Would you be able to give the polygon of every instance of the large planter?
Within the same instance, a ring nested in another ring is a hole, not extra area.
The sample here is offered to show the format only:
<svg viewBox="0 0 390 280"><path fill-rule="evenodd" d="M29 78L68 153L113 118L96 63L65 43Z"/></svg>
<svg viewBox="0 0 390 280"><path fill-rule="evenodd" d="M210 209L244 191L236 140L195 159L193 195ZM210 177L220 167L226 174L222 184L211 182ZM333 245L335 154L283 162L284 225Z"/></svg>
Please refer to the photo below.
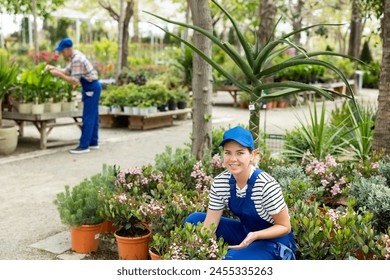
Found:
<svg viewBox="0 0 390 280"><path fill-rule="evenodd" d="M143 236L137 237L124 237L117 234L118 230L114 234L117 242L118 248L119 260L148 260L149 252L149 242L151 235L151 231L147 234Z"/></svg>
<svg viewBox="0 0 390 280"><path fill-rule="evenodd" d="M16 149L18 141L18 131L17 126L2 126L4 127L0 127L0 154L3 155L8 155L13 153Z"/></svg>
<svg viewBox="0 0 390 280"><path fill-rule="evenodd" d="M75 228L71 227L70 232L71 230L71 236L72 250L78 253L84 253L97 252L100 238L100 234L102 223L95 225L84 225Z"/></svg>

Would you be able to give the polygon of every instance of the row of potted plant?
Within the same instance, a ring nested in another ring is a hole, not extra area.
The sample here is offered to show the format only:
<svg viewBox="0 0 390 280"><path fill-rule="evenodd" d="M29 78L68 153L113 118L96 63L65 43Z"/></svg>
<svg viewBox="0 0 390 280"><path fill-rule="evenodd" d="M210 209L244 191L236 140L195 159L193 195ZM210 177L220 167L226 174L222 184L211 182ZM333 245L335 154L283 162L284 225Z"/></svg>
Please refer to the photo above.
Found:
<svg viewBox="0 0 390 280"><path fill-rule="evenodd" d="M102 93L100 101L100 106L106 106L106 112L116 113L123 112L136 115L139 114L144 115L150 113L154 113L158 111L163 111L181 109L186 108L189 100L189 94L187 88L179 88L171 90L161 83L151 82L144 85L139 85L132 83L125 85L118 86L116 85L109 85ZM101 107L101 111L105 109Z"/></svg>
<svg viewBox="0 0 390 280"><path fill-rule="evenodd" d="M49 112L74 111L76 108L75 103L75 97L72 85L59 78L53 76L47 71L45 71L45 64L43 63L36 66L24 70L18 73L18 79L15 81L11 96L14 101L13 104L18 112L26 114L41 114L45 112Z"/></svg>

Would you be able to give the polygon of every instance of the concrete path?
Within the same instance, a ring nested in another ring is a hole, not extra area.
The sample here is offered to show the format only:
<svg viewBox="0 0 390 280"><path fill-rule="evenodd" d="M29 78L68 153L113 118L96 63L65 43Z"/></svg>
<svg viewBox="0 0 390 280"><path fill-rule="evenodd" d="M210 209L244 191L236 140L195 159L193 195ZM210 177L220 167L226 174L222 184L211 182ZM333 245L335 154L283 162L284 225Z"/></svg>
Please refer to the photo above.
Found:
<svg viewBox="0 0 390 280"><path fill-rule="evenodd" d="M185 143L190 143L190 134L192 130L192 120L175 120L174 126L146 131L132 131L126 128L100 128L100 150L92 151L88 154L76 155L69 154L68 150L74 146L61 147L39 150L38 133L33 125L25 127L25 134L26 138L20 141L16 152L9 156L0 156L0 260L45 260L61 258L82 258L82 256L68 255L61 257L61 253L70 248L70 240L67 226L61 224L58 213L53 202L57 193L62 192L65 185L75 186L82 180L96 174L102 170L103 164L117 165L123 168L153 163L156 155L164 152L165 147L169 145L173 148L184 147ZM249 111L245 109L233 108L231 97L225 92L220 92L214 98L213 114L212 121L214 127L242 124L248 124L249 118ZM308 105L298 109L287 108L261 111L261 128L264 129L264 118L266 121L266 132L280 134L298 124L297 115L308 115ZM49 141L76 139L80 136L80 130L76 126L54 128L49 137ZM358 98L374 104L377 98L377 90L363 90ZM342 99L334 102L327 102L328 110L341 105Z"/></svg>

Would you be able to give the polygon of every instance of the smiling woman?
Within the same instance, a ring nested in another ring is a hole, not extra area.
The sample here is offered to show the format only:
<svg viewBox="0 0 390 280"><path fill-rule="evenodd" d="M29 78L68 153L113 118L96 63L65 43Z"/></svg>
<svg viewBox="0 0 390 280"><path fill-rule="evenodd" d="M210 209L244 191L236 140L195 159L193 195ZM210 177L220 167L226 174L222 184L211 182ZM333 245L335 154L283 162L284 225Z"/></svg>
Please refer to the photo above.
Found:
<svg viewBox="0 0 390 280"><path fill-rule="evenodd" d="M210 230L215 226L217 238L222 237L230 247L225 257L226 260L261 260L295 259L295 242L291 228L288 211L280 186L276 180L267 173L256 167L257 153L254 149L254 141L251 133L245 128L238 126L226 131L223 136L223 140L219 145L223 147L224 163L227 169L215 177L210 191L208 208L207 213L196 212L187 217L186 222L196 224L203 222L203 226ZM237 220L221 216L227 206L240 220Z"/></svg>

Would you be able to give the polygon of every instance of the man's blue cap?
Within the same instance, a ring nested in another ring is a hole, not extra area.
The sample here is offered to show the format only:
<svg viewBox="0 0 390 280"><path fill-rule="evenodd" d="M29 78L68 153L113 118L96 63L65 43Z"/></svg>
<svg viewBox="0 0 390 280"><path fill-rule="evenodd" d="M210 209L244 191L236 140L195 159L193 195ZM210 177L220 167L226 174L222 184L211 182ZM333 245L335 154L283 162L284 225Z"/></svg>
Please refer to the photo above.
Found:
<svg viewBox="0 0 390 280"><path fill-rule="evenodd" d="M254 150L254 142L251 132L239 126L230 129L226 131L223 135L223 141L218 146L222 146L227 142L231 140L235 141L241 145L242 146L247 147L253 150Z"/></svg>
<svg viewBox="0 0 390 280"><path fill-rule="evenodd" d="M71 48L73 45L73 43L71 39L69 38L65 38L63 39L62 39L58 46L54 49L59 52L66 48Z"/></svg>

